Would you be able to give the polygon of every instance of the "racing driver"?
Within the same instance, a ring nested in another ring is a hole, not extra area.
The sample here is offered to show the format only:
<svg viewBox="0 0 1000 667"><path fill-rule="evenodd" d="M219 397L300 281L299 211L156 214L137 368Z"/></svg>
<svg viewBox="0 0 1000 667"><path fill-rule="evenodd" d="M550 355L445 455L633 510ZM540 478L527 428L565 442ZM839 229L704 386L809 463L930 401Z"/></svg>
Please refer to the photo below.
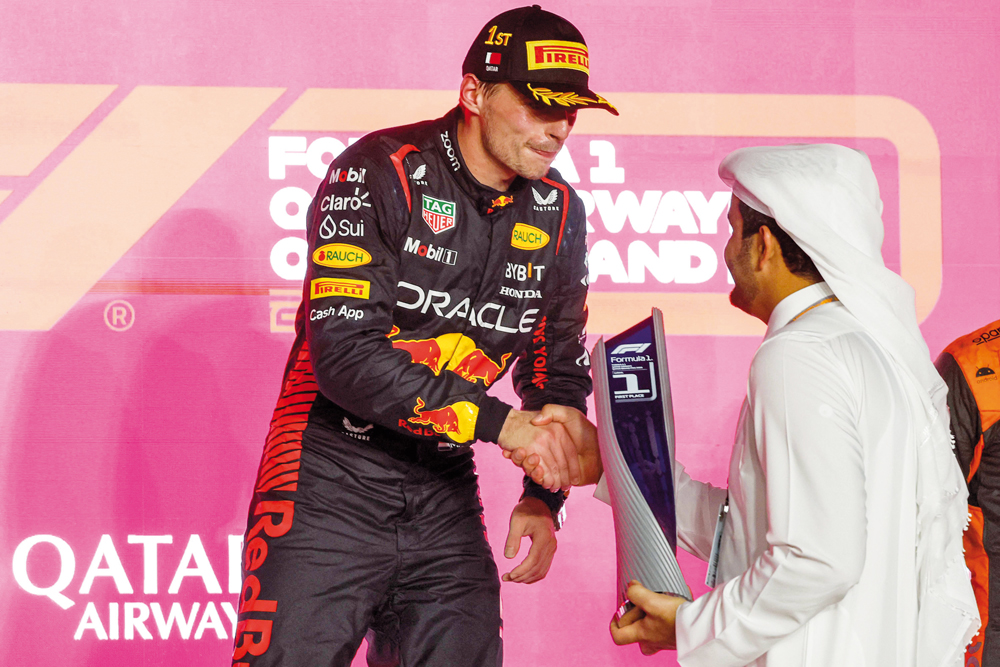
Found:
<svg viewBox="0 0 1000 667"><path fill-rule="evenodd" d="M589 50L573 24L535 5L504 12L485 25L465 57L458 106L441 119L370 133L343 152L330 166L308 213L309 257L294 341L255 484L243 554L243 579L233 665L349 665L370 626L370 664L476 666L501 664L502 651L498 572L486 540L471 447L475 440L538 453L544 463L543 487L525 479L523 497L513 510L505 555L513 558L524 535L533 542L526 558L503 579L528 584L545 576L555 550L555 521L565 497L561 490L580 478L579 461L561 424L533 425L534 412L551 402L584 411L591 384L584 340L587 285L585 212L581 201L551 165L583 108L602 108L618 115L612 105L589 89ZM511 369L521 411L487 394L487 388Z"/></svg>

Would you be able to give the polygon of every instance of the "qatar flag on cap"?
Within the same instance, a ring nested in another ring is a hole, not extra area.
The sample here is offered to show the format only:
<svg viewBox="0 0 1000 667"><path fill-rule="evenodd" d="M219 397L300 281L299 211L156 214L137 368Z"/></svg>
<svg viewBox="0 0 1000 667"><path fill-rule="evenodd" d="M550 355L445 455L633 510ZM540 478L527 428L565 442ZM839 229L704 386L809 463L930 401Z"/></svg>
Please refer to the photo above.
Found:
<svg viewBox="0 0 1000 667"><path fill-rule="evenodd" d="M501 54L498 52L487 52L485 62L487 64L499 65L501 61Z"/></svg>

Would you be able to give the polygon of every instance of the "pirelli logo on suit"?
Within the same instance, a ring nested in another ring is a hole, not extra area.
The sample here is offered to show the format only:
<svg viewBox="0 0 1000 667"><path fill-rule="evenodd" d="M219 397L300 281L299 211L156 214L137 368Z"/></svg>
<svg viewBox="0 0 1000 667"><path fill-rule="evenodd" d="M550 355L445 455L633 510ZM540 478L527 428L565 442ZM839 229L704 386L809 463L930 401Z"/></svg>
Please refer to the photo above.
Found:
<svg viewBox="0 0 1000 667"><path fill-rule="evenodd" d="M370 281L326 278L318 278L312 280L310 284L310 298L315 299L336 296L343 296L362 299L368 299L370 294Z"/></svg>

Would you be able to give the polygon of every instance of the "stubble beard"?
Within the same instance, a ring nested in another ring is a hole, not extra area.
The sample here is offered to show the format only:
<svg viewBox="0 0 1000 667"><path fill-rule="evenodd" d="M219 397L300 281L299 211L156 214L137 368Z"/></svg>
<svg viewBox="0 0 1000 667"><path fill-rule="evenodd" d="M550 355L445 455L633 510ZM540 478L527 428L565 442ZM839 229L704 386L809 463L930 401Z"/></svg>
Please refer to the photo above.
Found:
<svg viewBox="0 0 1000 667"><path fill-rule="evenodd" d="M748 295L738 284L731 291L729 296L730 304L746 313L751 314L750 305L752 302L752 295Z"/></svg>
<svg viewBox="0 0 1000 667"><path fill-rule="evenodd" d="M746 313L752 314L750 309L759 292L759 286L749 277L751 273L749 266L749 243L744 239L739 254L732 266L728 267L733 278L735 284L729 295L730 304Z"/></svg>
<svg viewBox="0 0 1000 667"><path fill-rule="evenodd" d="M540 179L548 173L552 161L541 163L530 162L522 155L522 146L518 144L516 139L498 130L495 123L491 122L492 112L486 108L483 113L484 127L484 146L487 152L503 165L521 177L530 180ZM559 147L534 147L555 153ZM529 151L533 148L530 144L525 144L523 148Z"/></svg>

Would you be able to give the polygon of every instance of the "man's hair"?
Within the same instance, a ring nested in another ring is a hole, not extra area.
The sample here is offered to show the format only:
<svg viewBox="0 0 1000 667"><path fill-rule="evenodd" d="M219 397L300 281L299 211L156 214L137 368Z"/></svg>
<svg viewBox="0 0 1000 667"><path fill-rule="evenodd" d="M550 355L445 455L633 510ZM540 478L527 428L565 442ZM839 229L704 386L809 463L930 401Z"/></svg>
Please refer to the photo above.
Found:
<svg viewBox="0 0 1000 667"><path fill-rule="evenodd" d="M478 87L483 93L485 98L491 97L504 82L500 82L478 81Z"/></svg>
<svg viewBox="0 0 1000 667"><path fill-rule="evenodd" d="M477 90L482 92L484 96L484 99L488 99L497 92L504 82L489 82L481 80L477 82ZM464 114L465 121L468 122L470 113L460 98L459 104Z"/></svg>
<svg viewBox="0 0 1000 667"><path fill-rule="evenodd" d="M824 280L811 259L777 223L775 219L752 208L740 199L737 204L743 221L741 240L745 241L758 232L761 227L767 227L778 242L783 260L791 273L798 276L811 279L818 282Z"/></svg>

